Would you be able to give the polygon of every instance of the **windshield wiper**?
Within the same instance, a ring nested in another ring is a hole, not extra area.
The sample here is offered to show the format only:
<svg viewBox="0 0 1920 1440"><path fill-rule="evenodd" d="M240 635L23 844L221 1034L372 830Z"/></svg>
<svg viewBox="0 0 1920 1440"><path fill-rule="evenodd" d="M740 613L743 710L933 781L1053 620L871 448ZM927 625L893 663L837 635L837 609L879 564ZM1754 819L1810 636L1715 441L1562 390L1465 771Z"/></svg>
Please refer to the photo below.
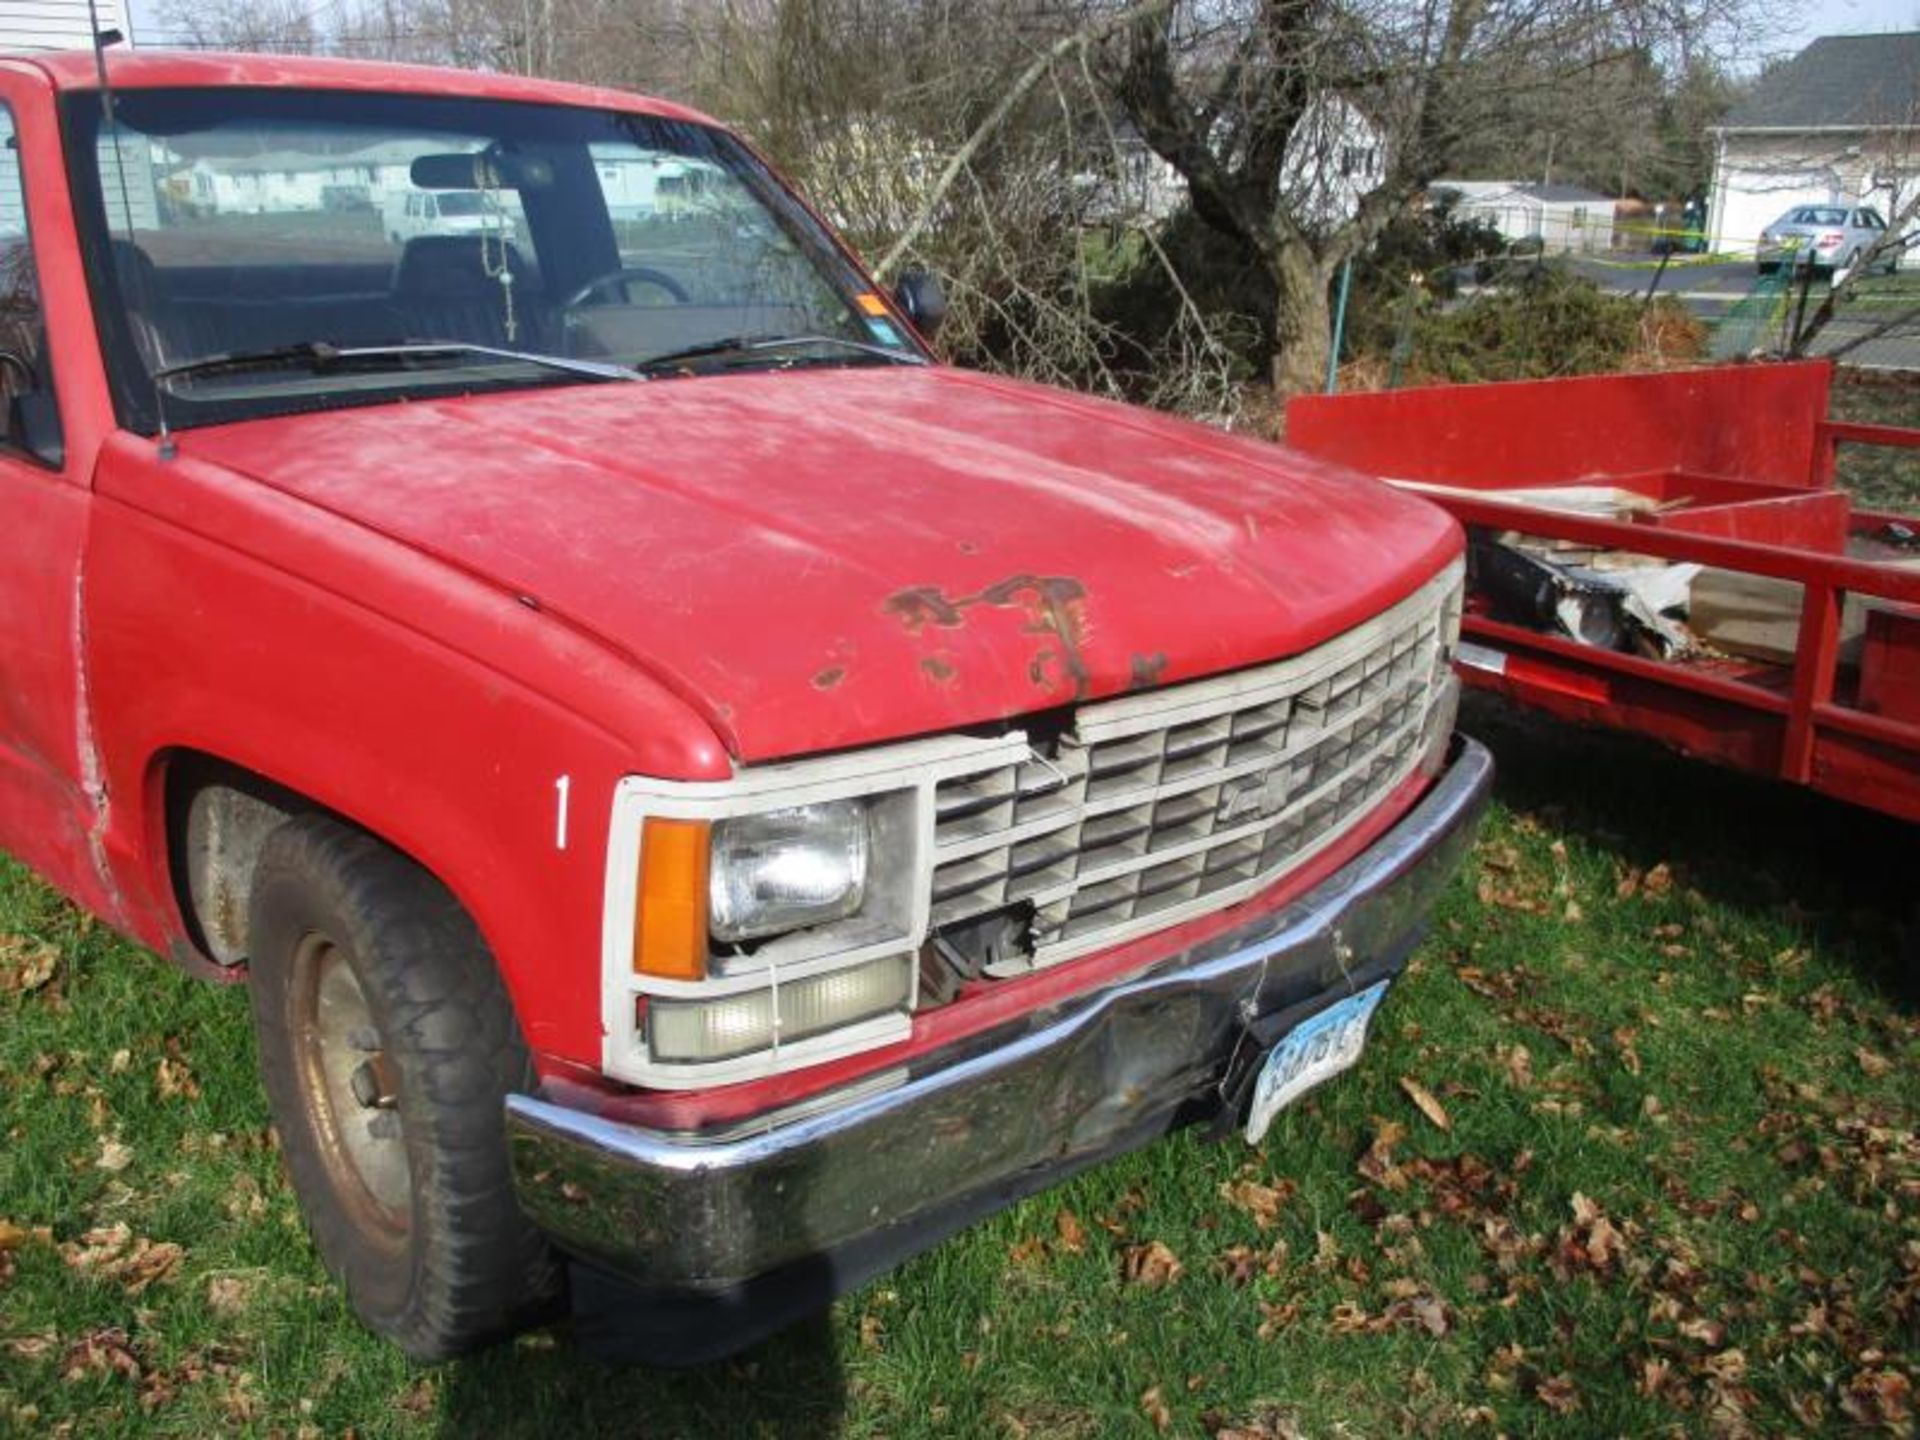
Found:
<svg viewBox="0 0 1920 1440"><path fill-rule="evenodd" d="M737 354L750 354L815 345L828 345L901 364L924 365L929 363L920 355L886 346L825 334L799 334L795 335L745 335L728 337L659 354L637 362L634 369L644 373L698 359Z"/></svg>
<svg viewBox="0 0 1920 1440"><path fill-rule="evenodd" d="M610 362L529 352L455 340L411 340L380 345L342 346L323 341L309 341L252 351L238 351L200 357L156 370L153 379L163 381L195 376L302 365L317 373L355 367L377 367L388 363L402 365L411 360L468 355L522 362L589 378L608 380L636 380L644 378L635 370Z"/></svg>

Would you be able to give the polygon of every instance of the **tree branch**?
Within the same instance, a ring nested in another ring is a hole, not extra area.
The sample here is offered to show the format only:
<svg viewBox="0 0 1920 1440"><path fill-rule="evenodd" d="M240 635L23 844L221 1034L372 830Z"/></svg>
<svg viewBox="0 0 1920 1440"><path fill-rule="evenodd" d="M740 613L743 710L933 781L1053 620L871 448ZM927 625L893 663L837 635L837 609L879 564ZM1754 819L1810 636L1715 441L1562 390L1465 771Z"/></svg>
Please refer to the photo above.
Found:
<svg viewBox="0 0 1920 1440"><path fill-rule="evenodd" d="M1089 23L1055 41L1016 77L992 108L949 159L930 193L903 233L893 243L874 267L877 278L887 278L925 231L946 196L983 145L1058 62L1076 50L1096 44L1129 25L1170 8L1174 0L1137 0L1123 9Z"/></svg>

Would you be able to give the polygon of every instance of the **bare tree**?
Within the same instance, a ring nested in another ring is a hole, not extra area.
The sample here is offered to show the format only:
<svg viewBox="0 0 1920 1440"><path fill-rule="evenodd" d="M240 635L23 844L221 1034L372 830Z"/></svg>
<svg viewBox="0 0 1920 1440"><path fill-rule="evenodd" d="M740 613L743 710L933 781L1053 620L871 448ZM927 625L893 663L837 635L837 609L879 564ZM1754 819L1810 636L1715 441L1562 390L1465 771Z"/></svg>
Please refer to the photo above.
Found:
<svg viewBox="0 0 1920 1440"><path fill-rule="evenodd" d="M160 27L166 42L193 47L288 53L314 53L322 48L322 35L305 0L169 0L159 8Z"/></svg>
<svg viewBox="0 0 1920 1440"><path fill-rule="evenodd" d="M1144 140L1185 179L1196 215L1239 246L1271 286L1268 345L1271 378L1281 391L1310 387L1324 371L1329 335L1329 284L1341 264L1366 246L1478 137L1537 115L1543 96L1556 96L1565 112L1608 104L1604 89L1589 88L1590 77L1625 54L1664 43L1704 44L1720 0L1606 3L1588 0L1188 0L1170 13L1138 19L1109 50L1104 72L1112 93ZM1337 207L1300 204L1299 194L1338 190L1325 173L1328 165L1357 173L1355 150L1379 150L1377 169ZM1335 124L1336 144L1303 147L1298 140L1334 112L1360 120Z"/></svg>

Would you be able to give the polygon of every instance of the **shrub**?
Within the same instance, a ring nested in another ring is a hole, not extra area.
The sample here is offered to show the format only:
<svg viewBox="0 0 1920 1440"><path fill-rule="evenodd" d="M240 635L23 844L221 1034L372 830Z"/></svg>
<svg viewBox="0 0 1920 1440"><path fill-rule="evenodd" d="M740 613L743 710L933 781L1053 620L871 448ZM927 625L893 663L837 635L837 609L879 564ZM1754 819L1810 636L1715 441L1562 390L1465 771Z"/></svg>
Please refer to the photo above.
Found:
<svg viewBox="0 0 1920 1440"><path fill-rule="evenodd" d="M1558 377L1612 371L1668 368L1695 362L1706 353L1707 329L1681 302L1662 295L1648 304L1636 296L1609 293L1551 267L1538 267L1452 308L1424 305L1415 317L1405 378L1408 383L1467 382Z"/></svg>

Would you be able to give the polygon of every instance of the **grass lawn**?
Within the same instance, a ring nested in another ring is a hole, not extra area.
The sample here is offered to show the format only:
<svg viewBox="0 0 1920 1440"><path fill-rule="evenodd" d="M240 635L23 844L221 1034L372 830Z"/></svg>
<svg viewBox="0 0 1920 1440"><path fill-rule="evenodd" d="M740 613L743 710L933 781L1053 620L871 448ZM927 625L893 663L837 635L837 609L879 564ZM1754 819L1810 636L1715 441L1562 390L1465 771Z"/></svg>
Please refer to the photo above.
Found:
<svg viewBox="0 0 1920 1440"><path fill-rule="evenodd" d="M1853 494L1861 505L1882 508L1905 514L1920 514L1920 451L1852 445L1841 446L1837 472L1838 483ZM1836 419L1920 428L1920 373L1886 374L1842 370L1836 378L1829 410Z"/></svg>
<svg viewBox="0 0 1920 1440"><path fill-rule="evenodd" d="M277 1168L242 992L199 985L93 926L15 867L0 877L0 1434L346 1435L1288 1436L1423 1433L1911 1433L1920 1350L1920 1046L1912 977L1897 960L1899 902L1912 896L1913 830L1623 742L1532 727L1472 706L1465 724L1493 741L1503 767L1500 798L1477 857L1382 1016L1363 1064L1283 1117L1261 1150L1178 1136L986 1223L738 1361L686 1375L605 1368L578 1357L558 1330L443 1369L414 1367L357 1328L315 1261Z"/></svg>

